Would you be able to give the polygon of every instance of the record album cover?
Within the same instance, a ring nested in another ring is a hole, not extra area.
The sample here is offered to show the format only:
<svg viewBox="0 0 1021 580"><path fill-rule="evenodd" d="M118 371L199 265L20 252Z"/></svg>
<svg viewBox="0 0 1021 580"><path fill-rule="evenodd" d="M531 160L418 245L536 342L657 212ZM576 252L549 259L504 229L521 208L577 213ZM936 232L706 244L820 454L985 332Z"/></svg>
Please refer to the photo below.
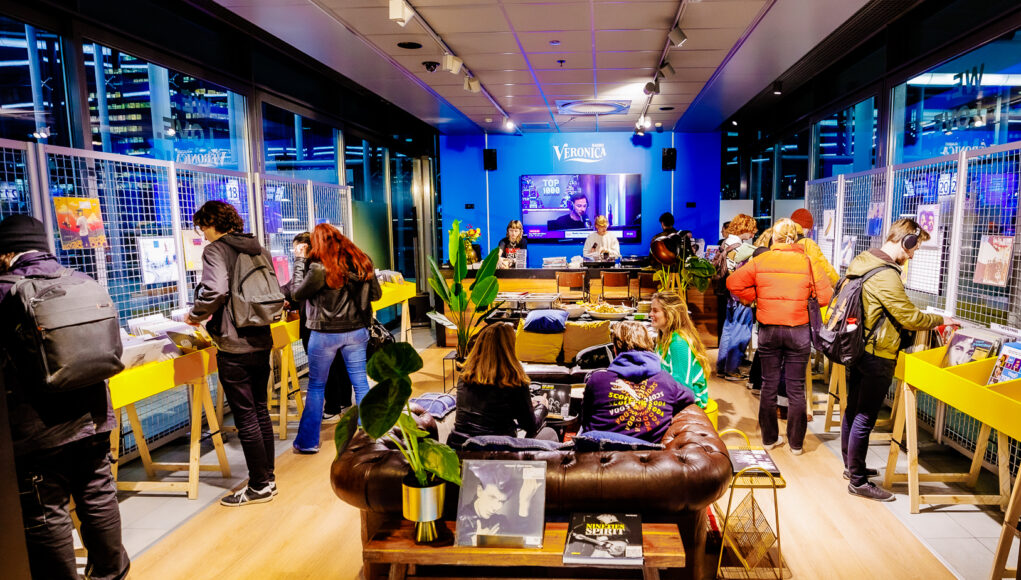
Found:
<svg viewBox="0 0 1021 580"><path fill-rule="evenodd" d="M1000 336L986 329L971 327L956 330L949 340L946 353L942 362L943 367L954 366L987 358L994 355L998 352L1001 341Z"/></svg>
<svg viewBox="0 0 1021 580"><path fill-rule="evenodd" d="M563 560L564 564L604 566L641 566L643 562L643 554L641 518L639 514L607 513L573 513L565 545Z"/></svg>
<svg viewBox="0 0 1021 580"><path fill-rule="evenodd" d="M459 496L456 529L456 543L460 546L489 546L538 548L542 546L544 527L545 491L545 478L546 462L538 461L464 460L462 468L462 483Z"/></svg>

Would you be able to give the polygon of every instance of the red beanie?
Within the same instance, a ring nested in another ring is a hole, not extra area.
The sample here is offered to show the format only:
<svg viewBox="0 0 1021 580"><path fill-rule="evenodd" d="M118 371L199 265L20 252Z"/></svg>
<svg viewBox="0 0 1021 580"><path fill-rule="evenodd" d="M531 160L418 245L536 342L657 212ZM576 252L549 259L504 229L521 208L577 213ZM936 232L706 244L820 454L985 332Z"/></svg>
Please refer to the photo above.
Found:
<svg viewBox="0 0 1021 580"><path fill-rule="evenodd" d="M799 208L793 212L790 219L806 230L809 230L813 228L814 220L812 214L807 209Z"/></svg>

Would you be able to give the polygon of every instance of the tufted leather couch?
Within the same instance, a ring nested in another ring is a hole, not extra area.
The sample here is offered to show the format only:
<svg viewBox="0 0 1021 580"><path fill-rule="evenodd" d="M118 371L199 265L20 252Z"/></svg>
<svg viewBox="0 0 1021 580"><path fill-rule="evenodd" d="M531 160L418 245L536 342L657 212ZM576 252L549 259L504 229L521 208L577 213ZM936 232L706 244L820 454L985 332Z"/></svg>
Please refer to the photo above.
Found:
<svg viewBox="0 0 1021 580"><path fill-rule="evenodd" d="M679 576L698 579L705 578L706 507L724 494L732 474L732 466L724 444L701 409L691 404L676 416L663 440L665 450L616 452L535 451L519 452L460 452L462 459L499 459L538 460L547 462L546 493L546 515L569 516L571 512L604 510L641 513L644 522L677 523L689 563ZM398 451L370 439L360 430L349 447L331 466L331 481L337 497L362 511L362 537L364 543L386 519L401 518L401 481L408 472L407 464ZM444 519L453 519L456 514L457 490L448 483ZM421 426L435 433L435 423L427 416L418 420ZM366 563L365 579L379 572Z"/></svg>

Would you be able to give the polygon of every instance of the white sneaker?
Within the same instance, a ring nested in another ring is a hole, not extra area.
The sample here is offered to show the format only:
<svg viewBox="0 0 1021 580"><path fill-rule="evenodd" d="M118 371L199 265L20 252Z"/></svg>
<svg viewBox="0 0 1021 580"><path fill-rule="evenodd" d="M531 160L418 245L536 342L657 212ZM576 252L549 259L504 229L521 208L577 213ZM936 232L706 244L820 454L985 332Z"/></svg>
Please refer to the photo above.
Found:
<svg viewBox="0 0 1021 580"><path fill-rule="evenodd" d="M777 441L771 444L764 444L763 447L764 449L768 450L780 447L785 443L783 436L778 436Z"/></svg>
<svg viewBox="0 0 1021 580"><path fill-rule="evenodd" d="M797 449L791 448L790 451L792 455L798 456L803 454L804 450L803 448Z"/></svg>

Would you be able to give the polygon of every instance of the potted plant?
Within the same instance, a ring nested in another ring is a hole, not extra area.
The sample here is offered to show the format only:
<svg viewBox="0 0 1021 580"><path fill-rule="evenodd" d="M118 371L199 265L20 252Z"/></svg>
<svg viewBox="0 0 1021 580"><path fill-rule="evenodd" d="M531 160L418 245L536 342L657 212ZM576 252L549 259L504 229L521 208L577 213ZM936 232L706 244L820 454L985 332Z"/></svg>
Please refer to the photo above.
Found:
<svg viewBox="0 0 1021 580"><path fill-rule="evenodd" d="M359 428L374 439L386 438L394 444L407 461L411 471L402 483L403 513L405 518L415 522L415 538L418 543L429 543L439 538L435 522L441 517L444 501L445 480L460 485L460 461L453 449L428 437L428 433L420 429L415 422L408 403L412 390L411 374L423 368L422 359L409 343L392 343L384 346L372 356L367 365L368 375L377 382L364 397L359 405L351 407L342 414L335 431L335 441L338 456L344 451Z"/></svg>
<svg viewBox="0 0 1021 580"><path fill-rule="evenodd" d="M459 221L455 220L448 234L448 249L450 262L453 273L450 285L445 281L438 266L433 258L429 258L431 271L429 281L430 286L440 299L448 306L450 313L449 321L456 327L457 337L456 353L461 362L467 357L469 340L493 305L499 289L498 281L495 275L499 252L491 251L483 261L471 285L466 288L463 283L467 276L468 264L465 247L468 242L462 239ZM474 305L473 312L468 313L469 303Z"/></svg>
<svg viewBox="0 0 1021 580"><path fill-rule="evenodd" d="M715 272L715 267L711 261L699 257L694 254L683 240L678 240L679 234L674 233L666 236L659 237L653 240L651 250L653 261L659 265L659 269L654 273L654 278L659 284L661 291L676 291L683 294L686 289L693 286L701 292L706 290Z"/></svg>

